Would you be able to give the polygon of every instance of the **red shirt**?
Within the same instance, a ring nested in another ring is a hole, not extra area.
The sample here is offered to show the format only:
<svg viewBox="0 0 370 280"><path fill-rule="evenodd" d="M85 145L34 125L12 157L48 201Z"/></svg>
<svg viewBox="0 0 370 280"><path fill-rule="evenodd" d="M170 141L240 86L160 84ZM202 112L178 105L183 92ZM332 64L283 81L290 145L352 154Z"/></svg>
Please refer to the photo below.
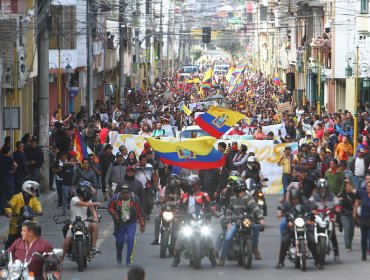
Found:
<svg viewBox="0 0 370 280"><path fill-rule="evenodd" d="M236 130L235 129L231 130L228 134L229 135L245 135L243 134L245 133L240 130Z"/></svg>
<svg viewBox="0 0 370 280"><path fill-rule="evenodd" d="M52 252L53 248L48 241L40 237L30 245L21 238L17 239L7 251L12 253L13 261L18 259L23 262L28 261L32 258L32 259L28 267L28 270L35 273L35 276L41 276L43 268L43 262L40 258L32 257L32 254L36 252L43 253L48 252Z"/></svg>
<svg viewBox="0 0 370 280"><path fill-rule="evenodd" d="M109 132L109 129L107 128L102 128L100 132L100 143L102 144L106 143L107 136Z"/></svg>

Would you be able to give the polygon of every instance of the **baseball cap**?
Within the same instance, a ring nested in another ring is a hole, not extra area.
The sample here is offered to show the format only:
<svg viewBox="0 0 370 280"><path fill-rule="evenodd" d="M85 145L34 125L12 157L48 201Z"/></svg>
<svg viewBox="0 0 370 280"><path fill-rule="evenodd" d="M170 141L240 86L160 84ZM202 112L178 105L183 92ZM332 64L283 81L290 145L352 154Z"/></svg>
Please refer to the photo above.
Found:
<svg viewBox="0 0 370 280"><path fill-rule="evenodd" d="M123 157L123 154L121 152L117 152L116 155L116 157Z"/></svg>
<svg viewBox="0 0 370 280"><path fill-rule="evenodd" d="M238 124L234 124L234 127L239 127L239 125Z"/></svg>
<svg viewBox="0 0 370 280"><path fill-rule="evenodd" d="M311 136L312 135L311 131L307 130L305 134L308 136Z"/></svg>
<svg viewBox="0 0 370 280"><path fill-rule="evenodd" d="M358 152L361 153L365 153L365 149L364 148L360 148Z"/></svg>
<svg viewBox="0 0 370 280"><path fill-rule="evenodd" d="M134 167L129 165L128 167L127 165L126 171L132 170L136 170L135 169Z"/></svg>

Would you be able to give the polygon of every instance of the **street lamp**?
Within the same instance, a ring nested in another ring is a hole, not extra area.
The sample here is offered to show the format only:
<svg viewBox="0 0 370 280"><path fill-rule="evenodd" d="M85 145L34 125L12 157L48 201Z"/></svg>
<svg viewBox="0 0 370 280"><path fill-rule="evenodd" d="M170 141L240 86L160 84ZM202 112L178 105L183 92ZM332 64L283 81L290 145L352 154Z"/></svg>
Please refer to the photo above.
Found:
<svg viewBox="0 0 370 280"><path fill-rule="evenodd" d="M352 68L349 64L350 63L348 63L345 69L345 76L348 78L352 76L352 71L353 73Z"/></svg>

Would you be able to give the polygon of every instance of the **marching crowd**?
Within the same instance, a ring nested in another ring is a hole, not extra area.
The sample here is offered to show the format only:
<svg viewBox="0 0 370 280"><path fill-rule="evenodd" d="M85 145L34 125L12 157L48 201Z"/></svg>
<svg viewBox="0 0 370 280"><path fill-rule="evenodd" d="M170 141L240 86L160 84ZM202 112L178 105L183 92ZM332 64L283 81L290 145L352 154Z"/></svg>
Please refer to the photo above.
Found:
<svg viewBox="0 0 370 280"><path fill-rule="evenodd" d="M220 168L196 172L163 164L148 143L140 154L129 151L125 145L120 146L118 153L113 154L112 139L114 132L160 138L166 136L165 125L176 126L180 130L184 126L193 124L196 112L207 110L199 106L195 106L191 115L185 117L180 105L205 101L217 93L223 96L219 103L245 115L246 119L236 124L229 135L243 135L246 129L252 129L254 140L272 140L276 143L299 142L299 154L294 154L288 144L278 163L282 171L283 192L282 207L278 214L280 218L296 203L316 204L318 208L327 203L336 211L339 231L343 230L346 249L350 252L356 225L360 227L361 235L362 260L366 260L369 248L370 230L370 155L369 151L370 135L370 103L359 104L359 135L353 135L354 119L350 111L327 112L325 107L321 108L321 115L316 114L315 102L295 106L292 95L284 87L259 73L255 75L249 73L242 76L243 89L229 94L226 81L221 78L213 89L200 93L195 86L185 91L176 89L177 77L160 81L144 91L126 90L124 105L111 98L105 103L98 99L94 106L93 115L89 116L85 107L59 121L57 111L53 114L50 124L51 131L49 156L50 162L50 191L57 190L58 206L65 216L70 208L71 218L84 207L83 215L87 217L87 207L91 210L103 206L99 201L107 201L107 207L114 220L117 255L117 262L122 263L123 242L128 242L126 265L132 266L136 224L140 223L140 231L145 232L145 222L149 220L155 203L167 203L178 201L190 208L189 198L195 196L195 205L205 203L198 199L197 193L207 194L207 203L213 200L219 201L220 194L225 194L230 186L230 177L236 176L234 193L229 196L243 197L247 189L241 181L248 178L263 179L263 168L253 153L249 152L247 146L236 141L229 147L220 141L217 148L226 155L226 164ZM11 139L7 136L0 151L0 213L11 217L20 208L13 197L24 193L26 201L37 200L38 192L37 183L30 188L27 182L39 182L40 169L44 161L44 155L35 137L28 133L15 143L15 149L11 151ZM219 265L224 265L228 242L235 232L230 219L227 226L225 241L219 245L209 244L213 252L209 254L212 265L216 265L215 257L220 252ZM83 139L92 152L79 163L73 147L75 128L79 131ZM281 226L282 242L277 268L283 268L288 237L285 229L287 222L282 220ZM175 174L181 178L188 178L189 189L171 190L171 175ZM283 124L286 134L263 133L262 127L275 124ZM332 240L336 262L340 262L338 243L334 232ZM277 106L283 102L291 102L292 110L278 113ZM180 263L181 241L177 241L174 267ZM257 231L264 230L263 215L256 209L256 215L260 225ZM93 248L96 244L98 229L91 225ZM315 259L315 264L321 269L323 264L318 261L309 237L309 246ZM7 247L19 236L17 232L12 232ZM257 239L254 243L255 258L260 258ZM156 227L155 238L152 244L158 244L158 227ZM354 152L353 139L357 138L358 146ZM41 205L36 204L38 213L42 213Z"/></svg>

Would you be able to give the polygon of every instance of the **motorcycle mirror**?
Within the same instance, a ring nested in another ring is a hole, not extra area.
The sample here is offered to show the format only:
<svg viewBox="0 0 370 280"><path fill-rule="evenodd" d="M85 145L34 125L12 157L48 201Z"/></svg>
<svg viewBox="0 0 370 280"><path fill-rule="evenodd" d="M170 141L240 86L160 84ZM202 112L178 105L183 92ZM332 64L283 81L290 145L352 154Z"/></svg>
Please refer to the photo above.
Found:
<svg viewBox="0 0 370 280"><path fill-rule="evenodd" d="M60 248L56 249L53 249L53 253L57 256L59 257L63 256L63 249L58 249Z"/></svg>
<svg viewBox="0 0 370 280"><path fill-rule="evenodd" d="M270 180L267 178L265 178L261 181L266 182Z"/></svg>
<svg viewBox="0 0 370 280"><path fill-rule="evenodd" d="M56 216L53 217L53 218L55 222L57 222L59 218Z"/></svg>

